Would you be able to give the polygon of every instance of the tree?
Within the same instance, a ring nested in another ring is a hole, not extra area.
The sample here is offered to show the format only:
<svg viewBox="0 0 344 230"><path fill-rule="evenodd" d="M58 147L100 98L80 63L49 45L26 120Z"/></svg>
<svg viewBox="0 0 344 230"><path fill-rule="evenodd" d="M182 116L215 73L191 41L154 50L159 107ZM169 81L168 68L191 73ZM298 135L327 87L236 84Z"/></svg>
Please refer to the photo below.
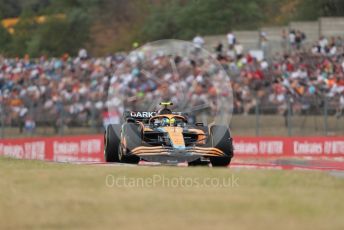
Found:
<svg viewBox="0 0 344 230"><path fill-rule="evenodd" d="M260 1L256 0L234 0L230 1L222 0L207 0L181 1L182 0L165 3L166 4L158 5L152 8L151 13L142 29L142 38L145 40L153 40L165 38L172 38L189 39L199 33L204 35L211 34L219 34L228 32L232 28L250 29L255 28L263 21L264 17L263 4L261 3L267 0Z"/></svg>
<svg viewBox="0 0 344 230"><path fill-rule="evenodd" d="M21 8L19 4L18 0L0 0L0 19L8 18L12 17L16 17L16 16L20 15L21 9Z"/></svg>
<svg viewBox="0 0 344 230"><path fill-rule="evenodd" d="M66 19L61 19L51 16L47 22L39 26L34 35L28 42L28 46L27 49L30 54L34 56L38 56L44 54L51 56L59 56L65 53L76 55L78 50L88 41L89 37L89 20L87 16L83 11L76 9L72 10Z"/></svg>
<svg viewBox="0 0 344 230"><path fill-rule="evenodd" d="M22 14L19 21L14 27L14 33L12 36L11 42L8 46L8 51L7 53L11 56L22 56L27 53L27 44L28 42L31 38L38 26L34 18L34 14L33 12L29 10L25 10Z"/></svg>
<svg viewBox="0 0 344 230"><path fill-rule="evenodd" d="M297 13L297 18L307 20L315 20L323 16L344 16L344 1L342 0L303 0L300 4L299 9Z"/></svg>
<svg viewBox="0 0 344 230"><path fill-rule="evenodd" d="M50 0L0 0L0 19L8 18L12 18L20 16L25 9L28 9L36 13L39 13L44 9L50 5Z"/></svg>
<svg viewBox="0 0 344 230"><path fill-rule="evenodd" d="M11 42L11 36L5 28L1 25L0 26L0 54L6 54L8 50L9 45Z"/></svg>

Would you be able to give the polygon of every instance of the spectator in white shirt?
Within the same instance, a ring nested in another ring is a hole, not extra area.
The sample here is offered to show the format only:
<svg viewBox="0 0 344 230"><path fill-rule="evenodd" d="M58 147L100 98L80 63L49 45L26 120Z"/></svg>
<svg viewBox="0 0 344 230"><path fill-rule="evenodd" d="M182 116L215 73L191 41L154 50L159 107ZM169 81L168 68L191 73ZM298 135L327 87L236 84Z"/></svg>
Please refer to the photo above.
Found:
<svg viewBox="0 0 344 230"><path fill-rule="evenodd" d="M197 37L194 37L193 41L194 45L198 48L202 48L204 44L205 43L203 38L199 35L195 36Z"/></svg>
<svg viewBox="0 0 344 230"><path fill-rule="evenodd" d="M327 38L326 38L322 36L319 41L319 45L320 47L321 53L325 53L326 52L326 48L328 44L328 42Z"/></svg>
<svg viewBox="0 0 344 230"><path fill-rule="evenodd" d="M235 52L237 59L241 59L241 58L243 55L244 48L243 45L238 42L234 47Z"/></svg>
<svg viewBox="0 0 344 230"><path fill-rule="evenodd" d="M79 50L78 55L80 59L86 59L88 56L87 50L83 48Z"/></svg>
<svg viewBox="0 0 344 230"><path fill-rule="evenodd" d="M227 35L227 41L229 49L233 49L235 44L236 44L236 39L235 35L231 32L230 31Z"/></svg>
<svg viewBox="0 0 344 230"><path fill-rule="evenodd" d="M193 43L195 47L195 53L196 55L200 52L202 47L203 47L204 43L205 43L203 38L199 35L198 34L195 38L194 36Z"/></svg>
<svg viewBox="0 0 344 230"><path fill-rule="evenodd" d="M291 30L289 34L289 43L291 48L295 48L296 42L296 34L294 30Z"/></svg>

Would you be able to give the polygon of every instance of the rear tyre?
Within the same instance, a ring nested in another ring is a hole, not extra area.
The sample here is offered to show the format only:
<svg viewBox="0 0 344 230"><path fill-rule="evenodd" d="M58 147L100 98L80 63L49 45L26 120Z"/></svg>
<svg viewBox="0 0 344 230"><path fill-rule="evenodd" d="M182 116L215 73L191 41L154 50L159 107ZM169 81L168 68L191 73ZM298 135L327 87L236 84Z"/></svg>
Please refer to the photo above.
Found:
<svg viewBox="0 0 344 230"><path fill-rule="evenodd" d="M119 133L120 135L121 126L116 124L112 125L108 125L106 129L106 131L104 135L104 158L106 162L119 162L118 148L120 144L120 138Z"/></svg>
<svg viewBox="0 0 344 230"><path fill-rule="evenodd" d="M213 125L210 130L212 138L212 146L219 149L225 153L225 156L221 157L211 157L210 160L213 166L216 167L225 167L229 165L233 156L233 145L231 136L228 127L224 126L223 126Z"/></svg>
<svg viewBox="0 0 344 230"><path fill-rule="evenodd" d="M140 125L132 123L128 123L124 125L123 130L123 134L125 142L125 143L126 144L121 146L121 161L127 163L136 164L139 162L140 158L136 155L132 155L131 153L133 149L142 145L142 128Z"/></svg>

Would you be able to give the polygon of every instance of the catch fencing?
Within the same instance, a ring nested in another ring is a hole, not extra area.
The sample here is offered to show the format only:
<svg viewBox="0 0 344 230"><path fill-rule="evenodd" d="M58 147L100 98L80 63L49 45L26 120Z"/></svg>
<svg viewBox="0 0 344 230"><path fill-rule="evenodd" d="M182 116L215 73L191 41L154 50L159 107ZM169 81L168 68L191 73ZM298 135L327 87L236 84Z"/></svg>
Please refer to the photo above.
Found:
<svg viewBox="0 0 344 230"><path fill-rule="evenodd" d="M296 98L286 95L286 99L281 102L257 97L252 97L243 101L236 101L234 98L234 103L239 105L234 108L233 115L229 125L234 136L340 136L344 136L344 107L340 103L339 98L333 97L321 97L317 96ZM80 135L85 135L100 134L104 132L104 127L109 123L120 120L120 115L115 115L118 117L109 117L109 113L94 106L89 108L78 111L74 110L74 105L68 103L47 109L41 104L37 103L28 107L27 111L23 117L21 111L6 104L2 104L0 110L0 138L15 138L26 137ZM211 122L211 120L204 120L200 119L204 123Z"/></svg>

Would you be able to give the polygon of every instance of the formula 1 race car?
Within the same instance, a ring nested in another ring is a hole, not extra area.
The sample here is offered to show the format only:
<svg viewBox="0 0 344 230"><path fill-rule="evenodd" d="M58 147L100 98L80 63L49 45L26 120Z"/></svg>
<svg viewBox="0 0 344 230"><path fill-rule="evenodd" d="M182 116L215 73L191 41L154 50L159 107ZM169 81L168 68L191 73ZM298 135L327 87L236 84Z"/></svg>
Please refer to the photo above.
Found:
<svg viewBox="0 0 344 230"><path fill-rule="evenodd" d="M123 162L128 163L151 162L158 162L164 164L177 164L186 163L189 165L208 164L210 163L214 166L225 166L229 165L233 154L233 148L232 139L228 127L215 125L205 126L201 123L189 124L187 114L179 112L172 112L168 107L173 103L160 103L164 108L157 112L124 112L124 123L121 125L117 124L109 125L106 129L104 137L104 154L106 162Z"/></svg>

